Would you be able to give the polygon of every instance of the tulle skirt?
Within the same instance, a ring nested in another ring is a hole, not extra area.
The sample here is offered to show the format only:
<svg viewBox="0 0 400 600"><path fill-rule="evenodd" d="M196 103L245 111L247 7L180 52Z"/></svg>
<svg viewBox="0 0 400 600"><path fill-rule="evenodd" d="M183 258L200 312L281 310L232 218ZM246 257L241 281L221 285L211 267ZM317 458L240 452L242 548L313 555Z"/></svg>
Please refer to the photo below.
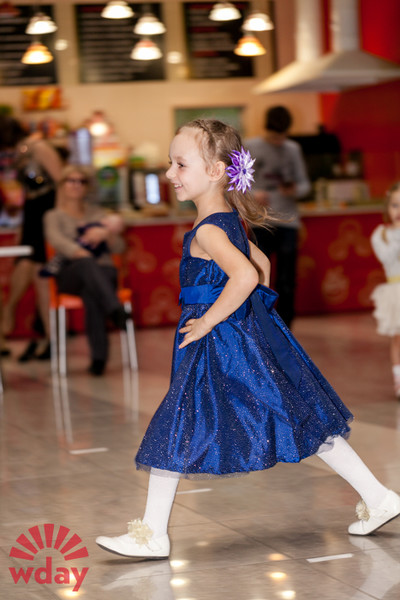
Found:
<svg viewBox="0 0 400 600"><path fill-rule="evenodd" d="M373 314L377 321L377 330L379 334L389 336L400 335L400 282L396 283L384 283L377 286L374 290L371 296L375 308Z"/></svg>
<svg viewBox="0 0 400 600"><path fill-rule="evenodd" d="M195 286L191 288L184 288L193 303L184 306L175 341L171 383L169 390L150 423L136 457L137 468L147 470L151 468L179 473L188 478L226 477L270 468L278 462L297 462L331 446L335 437L349 435L352 415L273 309L277 293L260 285L239 309L200 340L179 349L183 336L178 330L189 318L199 318L209 308L209 304L195 304L196 295L206 293L200 289L214 286Z"/></svg>

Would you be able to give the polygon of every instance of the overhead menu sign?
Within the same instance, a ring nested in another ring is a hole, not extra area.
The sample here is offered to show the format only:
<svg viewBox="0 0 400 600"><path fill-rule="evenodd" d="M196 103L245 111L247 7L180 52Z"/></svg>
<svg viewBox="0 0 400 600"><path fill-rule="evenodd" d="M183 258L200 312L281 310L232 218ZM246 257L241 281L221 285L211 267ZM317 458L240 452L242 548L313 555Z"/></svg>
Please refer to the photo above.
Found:
<svg viewBox="0 0 400 600"><path fill-rule="evenodd" d="M25 30L30 19L36 11L32 6L23 6L17 6L20 12L17 17L7 18L2 17L0 20L0 86L40 86L58 83L57 76L55 57L52 62L40 65L24 65L20 60L33 40L33 36L25 34ZM41 42L46 45L54 56L54 34L41 35ZM41 5L41 10L46 14L53 18L53 11L51 5Z"/></svg>
<svg viewBox="0 0 400 600"><path fill-rule="evenodd" d="M123 19L106 19L100 16L105 5L84 4L75 6L80 60L80 80L85 83L121 82L139 80L159 80L164 79L164 59L150 60L131 60L130 55L133 47L141 38L133 32L134 25L143 13L144 4L131 4L134 14L133 18ZM160 3L151 4L151 11L162 20ZM164 53L164 34L152 38Z"/></svg>
<svg viewBox="0 0 400 600"><path fill-rule="evenodd" d="M233 51L238 41L243 34L241 28L243 23L243 16L249 7L249 2L234 2L235 7L242 13L242 19L224 22L217 22L209 19L210 11L215 3L185 2L184 9L190 76L195 79L208 78L253 77L253 71L252 58L236 56Z"/></svg>

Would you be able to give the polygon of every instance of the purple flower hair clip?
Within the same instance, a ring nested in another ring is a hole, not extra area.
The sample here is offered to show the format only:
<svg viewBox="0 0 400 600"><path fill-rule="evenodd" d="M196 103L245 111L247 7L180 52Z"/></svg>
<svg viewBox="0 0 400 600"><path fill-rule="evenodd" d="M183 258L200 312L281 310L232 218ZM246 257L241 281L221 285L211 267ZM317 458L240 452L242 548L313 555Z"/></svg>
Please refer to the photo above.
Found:
<svg viewBox="0 0 400 600"><path fill-rule="evenodd" d="M235 189L244 193L252 187L254 169L252 167L255 161L251 156L249 151L246 152L243 146L240 151L234 151L229 155L232 161L232 165L226 168L226 173L228 174L230 185L228 191Z"/></svg>

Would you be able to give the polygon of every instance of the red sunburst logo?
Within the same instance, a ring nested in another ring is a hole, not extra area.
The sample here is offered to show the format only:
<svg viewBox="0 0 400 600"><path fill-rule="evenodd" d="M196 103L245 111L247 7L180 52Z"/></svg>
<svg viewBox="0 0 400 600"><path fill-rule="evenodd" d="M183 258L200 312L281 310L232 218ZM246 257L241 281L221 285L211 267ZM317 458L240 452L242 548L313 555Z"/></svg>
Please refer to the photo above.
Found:
<svg viewBox="0 0 400 600"><path fill-rule="evenodd" d="M78 547L83 540L75 533L70 536L71 529L61 525L57 528L52 524L44 524L42 532L40 526L34 526L28 530L31 535L32 539L29 539L26 534L21 534L16 541L26 550L13 546L8 556L32 561L37 553L44 548L53 548L59 551L63 556L65 561L73 560L89 556L87 548L84 546Z"/></svg>

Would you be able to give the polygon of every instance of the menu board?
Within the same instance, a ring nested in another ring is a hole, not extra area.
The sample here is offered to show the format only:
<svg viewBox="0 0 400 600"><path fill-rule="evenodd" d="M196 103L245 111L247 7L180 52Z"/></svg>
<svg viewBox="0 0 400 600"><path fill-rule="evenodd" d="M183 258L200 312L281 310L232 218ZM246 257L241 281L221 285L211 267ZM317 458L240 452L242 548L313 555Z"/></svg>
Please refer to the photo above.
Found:
<svg viewBox="0 0 400 600"><path fill-rule="evenodd" d="M145 4L130 4L134 12L133 17L125 19L106 19L100 16L105 5L86 4L75 6L80 60L80 80L84 83L94 83L121 82L137 80L159 80L164 79L164 63L163 59L145 61L141 60L131 60L130 55L133 47L142 38L132 32L137 21L144 12ZM162 20L160 3L151 4L151 12ZM164 34L152 38L164 54Z"/></svg>
<svg viewBox="0 0 400 600"><path fill-rule="evenodd" d="M56 63L55 59L49 63L38 65L25 65L21 63L21 59L28 47L32 42L35 37L24 33L29 21L36 11L33 6L28 6L17 6L20 12L18 16L10 18L1 17L0 22L0 86L40 86L58 83L57 78ZM42 35L40 41L48 47L54 58L54 34ZM41 5L41 11L53 19L53 13L52 6L48 5Z"/></svg>
<svg viewBox="0 0 400 600"><path fill-rule="evenodd" d="M243 33L241 29L243 22L243 18L225 22L209 20L209 14L215 2L202 3L198 2L184 2L184 10L190 77L195 79L212 78L253 77L253 63L251 58L237 56L233 51ZM243 14L249 9L249 2L234 2L235 7Z"/></svg>

